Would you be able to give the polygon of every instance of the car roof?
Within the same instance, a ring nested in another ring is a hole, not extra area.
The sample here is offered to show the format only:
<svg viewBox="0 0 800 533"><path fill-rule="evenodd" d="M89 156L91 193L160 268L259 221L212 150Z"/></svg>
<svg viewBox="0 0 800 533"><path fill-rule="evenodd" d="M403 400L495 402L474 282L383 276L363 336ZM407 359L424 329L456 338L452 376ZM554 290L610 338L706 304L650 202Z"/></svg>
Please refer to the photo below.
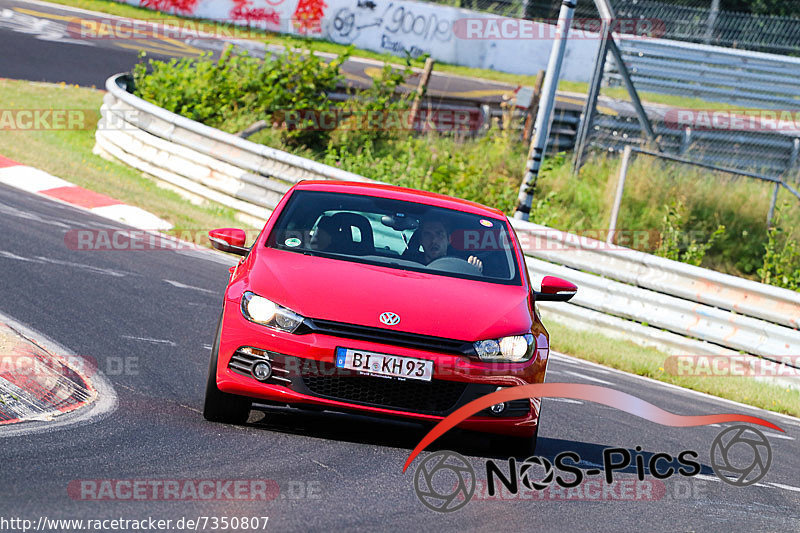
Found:
<svg viewBox="0 0 800 533"><path fill-rule="evenodd" d="M505 214L501 210L470 201L436 193L408 188L376 183L324 180L309 180L300 182L293 188L299 190L309 190L356 194L367 195L413 202L494 217L505 218Z"/></svg>

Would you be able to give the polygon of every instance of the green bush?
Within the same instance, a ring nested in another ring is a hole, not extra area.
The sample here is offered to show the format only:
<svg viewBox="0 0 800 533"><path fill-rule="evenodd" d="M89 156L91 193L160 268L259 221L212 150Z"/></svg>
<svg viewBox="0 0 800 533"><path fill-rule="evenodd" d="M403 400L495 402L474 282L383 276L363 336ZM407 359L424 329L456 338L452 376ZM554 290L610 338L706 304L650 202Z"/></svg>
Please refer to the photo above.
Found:
<svg viewBox="0 0 800 533"><path fill-rule="evenodd" d="M762 283L770 284L793 290L800 290L800 253L797 242L783 230L779 227L781 216L781 209L776 209L773 227L769 227L762 267L758 269L758 274ZM787 209L789 205L784 205L783 209Z"/></svg>
<svg viewBox="0 0 800 533"><path fill-rule="evenodd" d="M667 211L663 218L663 223L660 235L661 239L655 255L697 266L700 266L707 252L713 245L725 232L725 226L720 224L705 242L698 242L696 231L685 231L688 226L685 217L685 205L679 200L667 206Z"/></svg>
<svg viewBox="0 0 800 533"><path fill-rule="evenodd" d="M246 55L233 53L229 46L217 61L207 55L197 58L172 59L168 61L151 60L137 64L134 69L135 94L140 97L168 110L210 126L234 133L260 120L273 121L284 121L289 111L313 111L331 109L332 103L328 96L344 78L338 70L347 57L346 53L327 63L313 53L303 53L290 50L263 60ZM318 128L309 128L302 120L295 127L284 128L283 139L289 146L326 146L330 131Z"/></svg>

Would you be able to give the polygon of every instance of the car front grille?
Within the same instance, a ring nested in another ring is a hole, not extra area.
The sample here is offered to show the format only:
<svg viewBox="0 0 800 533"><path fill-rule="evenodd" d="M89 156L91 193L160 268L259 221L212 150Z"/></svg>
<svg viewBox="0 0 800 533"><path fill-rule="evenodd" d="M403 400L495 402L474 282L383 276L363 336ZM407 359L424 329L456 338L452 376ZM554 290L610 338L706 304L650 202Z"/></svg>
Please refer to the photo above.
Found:
<svg viewBox="0 0 800 533"><path fill-rule="evenodd" d="M361 340L430 351L461 355L475 355L471 342L405 332L318 319L306 319L296 333L318 333L338 337Z"/></svg>
<svg viewBox="0 0 800 533"><path fill-rule="evenodd" d="M459 402L467 387L467 383L439 380L425 381L391 379L376 377L351 375L331 376L307 376L302 377L305 386L315 395L325 398L379 407L431 414L443 414L453 409Z"/></svg>

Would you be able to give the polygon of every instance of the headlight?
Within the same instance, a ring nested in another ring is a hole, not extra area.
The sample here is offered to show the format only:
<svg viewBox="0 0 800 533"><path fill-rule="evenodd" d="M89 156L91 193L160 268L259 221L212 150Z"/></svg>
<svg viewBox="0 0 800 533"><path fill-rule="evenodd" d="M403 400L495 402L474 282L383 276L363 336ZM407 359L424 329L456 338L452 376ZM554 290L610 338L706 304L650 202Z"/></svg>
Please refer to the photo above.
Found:
<svg viewBox="0 0 800 533"><path fill-rule="evenodd" d="M267 326L272 328L291 333L295 331L303 321L303 317L284 307L278 305L267 299L257 295L247 290L242 296L241 305L241 310L244 317L253 322Z"/></svg>
<svg viewBox="0 0 800 533"><path fill-rule="evenodd" d="M478 356L482 361L493 362L522 362L530 359L534 351L535 345L533 335L529 334L504 337L503 338L478 341L473 344L475 350Z"/></svg>

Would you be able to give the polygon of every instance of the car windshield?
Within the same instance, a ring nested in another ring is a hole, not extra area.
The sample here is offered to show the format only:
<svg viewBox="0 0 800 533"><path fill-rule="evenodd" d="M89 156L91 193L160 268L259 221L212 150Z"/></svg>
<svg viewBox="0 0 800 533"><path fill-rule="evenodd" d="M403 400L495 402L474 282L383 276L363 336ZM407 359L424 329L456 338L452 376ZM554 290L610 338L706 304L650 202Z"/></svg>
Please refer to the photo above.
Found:
<svg viewBox="0 0 800 533"><path fill-rule="evenodd" d="M293 193L267 240L266 245L271 248L347 261L372 264L393 268L505 284L520 284L520 274L506 220L411 202L363 195L298 190Z"/></svg>

